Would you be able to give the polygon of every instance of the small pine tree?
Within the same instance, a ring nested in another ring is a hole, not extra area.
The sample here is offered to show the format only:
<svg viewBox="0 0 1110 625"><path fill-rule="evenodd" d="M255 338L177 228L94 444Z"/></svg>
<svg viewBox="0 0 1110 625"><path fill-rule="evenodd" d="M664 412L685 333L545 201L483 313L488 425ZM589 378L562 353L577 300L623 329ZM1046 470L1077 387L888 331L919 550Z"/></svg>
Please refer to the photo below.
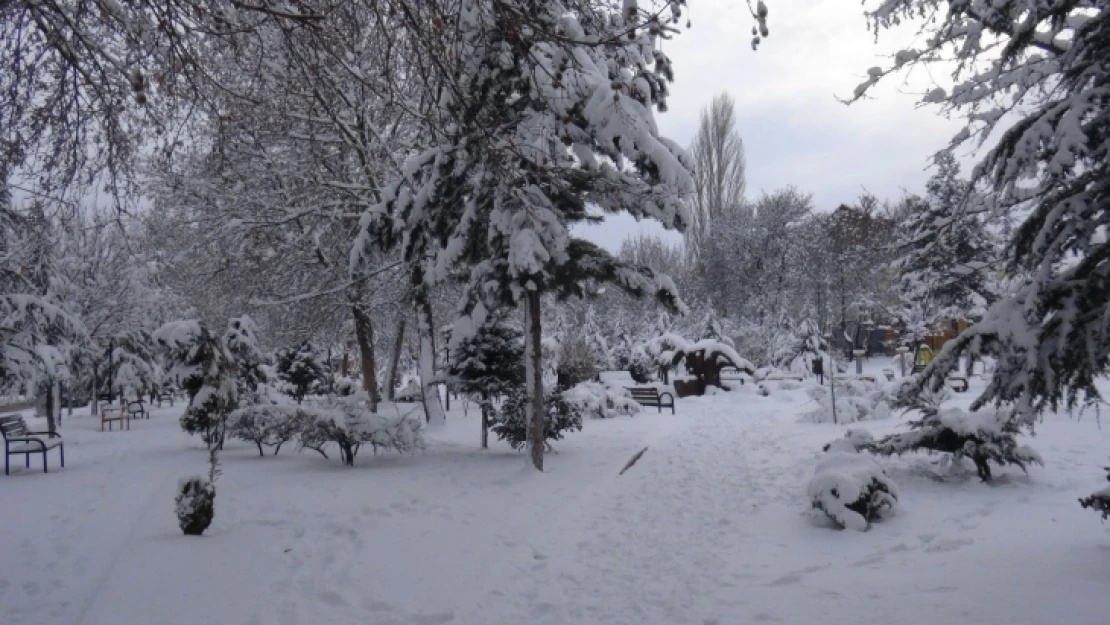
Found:
<svg viewBox="0 0 1110 625"><path fill-rule="evenodd" d="M319 352L311 342L306 342L294 351L289 349L280 351L277 356L276 371L278 378L287 384L293 397L299 404L307 395L317 392L325 386L327 381L326 369L321 360Z"/></svg>
<svg viewBox="0 0 1110 625"><path fill-rule="evenodd" d="M240 405L258 403L258 393L260 386L266 382L268 377L264 365L264 357L258 345L258 328L251 318L245 315L240 317L231 319L222 340L235 362L236 380L239 401Z"/></svg>
<svg viewBox="0 0 1110 625"><path fill-rule="evenodd" d="M227 416L237 405L238 399L234 358L223 343L212 336L203 323L196 321L179 321L167 324L154 333L154 340L168 353L171 364L170 376L179 378L189 397L189 404L180 420L183 429L190 434L201 433L208 446L222 447Z"/></svg>
<svg viewBox="0 0 1110 625"><path fill-rule="evenodd" d="M462 392L477 397L482 415L481 448L488 448L488 430L495 399L511 393L525 384L524 370L520 365L524 356L523 333L503 320L487 323L472 336L460 342L451 353L452 361L448 364L447 372L456 388Z"/></svg>
<svg viewBox="0 0 1110 625"><path fill-rule="evenodd" d="M491 428L500 440L506 440L516 451L522 448L528 443L529 412L530 401L523 389L516 389L509 395L495 414ZM544 402L545 410L545 448L551 450L550 440L561 440L567 431L581 431L583 418L579 409L573 404L567 401L560 390L545 394Z"/></svg>
<svg viewBox="0 0 1110 625"><path fill-rule="evenodd" d="M725 344L735 349L735 344L725 331L722 322L711 308L707 313L703 322L703 328L700 337L702 339L711 339Z"/></svg>

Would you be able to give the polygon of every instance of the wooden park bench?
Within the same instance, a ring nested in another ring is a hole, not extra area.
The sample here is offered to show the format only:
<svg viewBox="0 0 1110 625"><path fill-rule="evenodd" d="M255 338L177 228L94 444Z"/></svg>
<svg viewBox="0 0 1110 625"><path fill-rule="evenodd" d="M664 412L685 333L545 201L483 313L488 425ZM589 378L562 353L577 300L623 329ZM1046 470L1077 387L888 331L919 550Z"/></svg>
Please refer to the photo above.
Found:
<svg viewBox="0 0 1110 625"><path fill-rule="evenodd" d="M765 378L765 381L790 381L801 382L803 381L803 377L799 375L778 373L772 373Z"/></svg>
<svg viewBox="0 0 1110 625"><path fill-rule="evenodd" d="M745 385L747 377L750 377L748 373L737 368L733 367L726 367L721 369L720 376L721 381L735 382L739 382L740 385Z"/></svg>
<svg viewBox="0 0 1110 625"><path fill-rule="evenodd" d="M130 414L125 406L103 406L100 408L101 424L101 431L103 431L105 423L107 423L109 431L111 431L113 422L120 421L121 431L126 423L128 431L130 428Z"/></svg>
<svg viewBox="0 0 1110 625"><path fill-rule="evenodd" d="M668 392L660 393L655 387L626 387L635 401L642 405L650 407L657 407L661 414L663 407L668 407L672 410L672 414L675 414L674 396ZM669 397L669 402L663 399L664 396Z"/></svg>
<svg viewBox="0 0 1110 625"><path fill-rule="evenodd" d="M173 393L168 391L161 391L157 396L157 401L160 408L163 402L168 402L172 406L174 405L175 397Z"/></svg>
<svg viewBox="0 0 1110 625"><path fill-rule="evenodd" d="M951 375L946 378L946 383L956 392L966 392L969 388L969 382L966 376L959 375Z"/></svg>
<svg viewBox="0 0 1110 625"><path fill-rule="evenodd" d="M5 444L5 475L10 475L10 456L21 454L25 456L25 465L28 469L30 465L30 455L36 453L42 453L44 473L48 472L47 461L47 451L55 447L59 449L61 464L64 468L64 448L61 435L54 432L35 432L29 431L22 417L17 414L0 416L0 433L3 437Z"/></svg>
<svg viewBox="0 0 1110 625"><path fill-rule="evenodd" d="M146 410L145 403L140 400L129 402L127 406L127 413L131 419L140 419L144 418L149 419L150 417L149 411Z"/></svg>

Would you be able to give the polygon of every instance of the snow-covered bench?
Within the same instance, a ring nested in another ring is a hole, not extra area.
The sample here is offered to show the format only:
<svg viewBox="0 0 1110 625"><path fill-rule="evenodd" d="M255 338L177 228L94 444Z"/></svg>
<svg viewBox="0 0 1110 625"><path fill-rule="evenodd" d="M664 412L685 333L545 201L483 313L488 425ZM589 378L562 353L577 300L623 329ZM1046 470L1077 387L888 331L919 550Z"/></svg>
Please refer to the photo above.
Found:
<svg viewBox="0 0 1110 625"><path fill-rule="evenodd" d="M145 418L149 419L149 413L146 409L145 402L138 400L129 402L127 406L127 410L128 414L131 419L140 419Z"/></svg>
<svg viewBox="0 0 1110 625"><path fill-rule="evenodd" d="M956 392L966 392L969 388L969 382L967 377L959 375L949 375L946 379L947 384Z"/></svg>
<svg viewBox="0 0 1110 625"><path fill-rule="evenodd" d="M635 401L642 405L652 407L658 407L660 414L664 407L668 407L672 410L672 414L675 414L674 396L668 392L659 392L655 387L626 387ZM668 397L670 401L664 400L664 396Z"/></svg>
<svg viewBox="0 0 1110 625"><path fill-rule="evenodd" d="M120 421L121 430L125 423L129 431L130 427L130 414L124 406L103 406L100 408L101 424L101 431L103 431L105 423L107 423L110 431L112 430L112 423L116 421Z"/></svg>
<svg viewBox="0 0 1110 625"><path fill-rule="evenodd" d="M43 464L44 472L48 472L47 461L47 451L56 447L59 449L61 464L64 468L64 446L60 435L55 432L36 432L28 431L26 424L20 414L0 416L0 431L5 443L5 475L10 475L10 456L21 454L25 456L25 465L28 469L30 465L30 455L34 453L41 453L43 457Z"/></svg>

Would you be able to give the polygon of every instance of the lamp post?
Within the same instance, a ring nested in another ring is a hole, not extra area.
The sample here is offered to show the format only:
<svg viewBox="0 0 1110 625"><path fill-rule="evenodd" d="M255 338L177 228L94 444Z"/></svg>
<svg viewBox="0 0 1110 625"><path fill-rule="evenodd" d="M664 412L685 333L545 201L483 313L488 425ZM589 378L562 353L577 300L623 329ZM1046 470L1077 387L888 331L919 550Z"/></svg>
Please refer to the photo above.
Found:
<svg viewBox="0 0 1110 625"><path fill-rule="evenodd" d="M114 339L110 339L108 353L108 387L109 405L114 402L114 377L113 373L112 360L114 349Z"/></svg>

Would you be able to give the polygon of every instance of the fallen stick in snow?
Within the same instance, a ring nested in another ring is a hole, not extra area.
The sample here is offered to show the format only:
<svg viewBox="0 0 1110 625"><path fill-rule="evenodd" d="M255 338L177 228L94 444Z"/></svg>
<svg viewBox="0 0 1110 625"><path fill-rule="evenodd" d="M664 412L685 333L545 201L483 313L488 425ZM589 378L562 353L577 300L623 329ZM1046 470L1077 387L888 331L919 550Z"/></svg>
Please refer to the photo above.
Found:
<svg viewBox="0 0 1110 625"><path fill-rule="evenodd" d="M621 475L634 465L641 457L647 451L648 447L645 447L630 458L630 459L618 474L618 476Z"/></svg>

